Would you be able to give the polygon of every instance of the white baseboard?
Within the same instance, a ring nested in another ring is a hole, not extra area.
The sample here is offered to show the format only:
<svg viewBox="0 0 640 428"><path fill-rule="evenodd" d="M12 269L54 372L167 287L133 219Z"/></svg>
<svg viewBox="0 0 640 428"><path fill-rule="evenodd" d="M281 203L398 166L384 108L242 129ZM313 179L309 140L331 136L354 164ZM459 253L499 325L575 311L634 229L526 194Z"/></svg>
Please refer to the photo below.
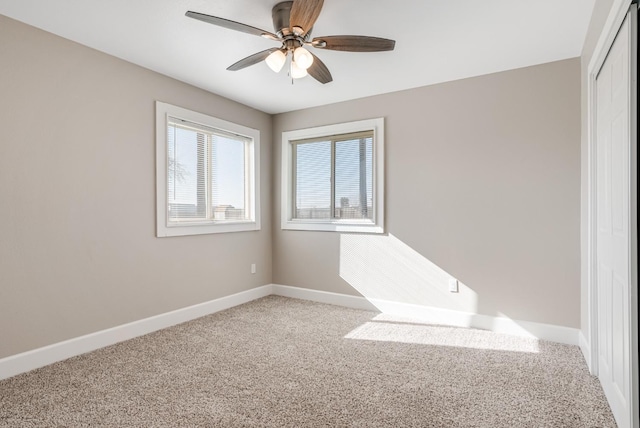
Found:
<svg viewBox="0 0 640 428"><path fill-rule="evenodd" d="M340 294L275 284L272 284L273 294L282 296L302 299L354 308L378 311L387 314L415 318L428 323L477 328L501 333L534 338L573 345L578 345L579 330L574 328L491 316L425 306L375 299Z"/></svg>
<svg viewBox="0 0 640 428"><path fill-rule="evenodd" d="M93 333L0 359L0 380L120 342L134 338L271 295L275 295L306 300L358 309L375 311L393 315L416 318L429 323L478 328L496 332L529 337L580 346L586 358L588 346L581 333L576 329L560 326L508 319L431 307L354 296L275 284L270 284L217 299Z"/></svg>
<svg viewBox="0 0 640 428"><path fill-rule="evenodd" d="M595 374L593 366L592 368L591 349L590 344L583 332L584 331L579 331L579 346L591 374Z"/></svg>
<svg viewBox="0 0 640 428"><path fill-rule="evenodd" d="M236 306L272 294L272 285L267 285L210 301L133 322L82 336L33 350L0 359L0 380L72 357L169 327Z"/></svg>
<svg viewBox="0 0 640 428"><path fill-rule="evenodd" d="M377 307L366 299L362 297L322 291L282 285L272 284L272 291L274 295L311 301L364 310L379 311Z"/></svg>

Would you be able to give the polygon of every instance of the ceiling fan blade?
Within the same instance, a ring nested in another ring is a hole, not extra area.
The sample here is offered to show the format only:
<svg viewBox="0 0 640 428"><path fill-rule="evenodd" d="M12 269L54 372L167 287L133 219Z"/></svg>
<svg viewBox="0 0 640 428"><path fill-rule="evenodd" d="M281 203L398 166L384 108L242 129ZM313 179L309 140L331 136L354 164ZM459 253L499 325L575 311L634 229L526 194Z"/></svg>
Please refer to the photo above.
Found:
<svg viewBox="0 0 640 428"><path fill-rule="evenodd" d="M308 74L315 79L321 83L324 84L331 82L333 80L330 72L324 63L316 56L312 54L314 60L311 66L307 70Z"/></svg>
<svg viewBox="0 0 640 428"><path fill-rule="evenodd" d="M237 71L244 68L251 66L260 62L264 60L273 52L279 50L279 48L272 48L254 54L247 57L235 63L227 68L227 70L232 71Z"/></svg>
<svg viewBox="0 0 640 428"><path fill-rule="evenodd" d="M360 52L369 52L390 51L394 49L395 45L395 41L393 40L375 37L363 36L344 35L340 36L333 36L317 37L312 40L311 44L316 48L341 51Z"/></svg>
<svg viewBox="0 0 640 428"><path fill-rule="evenodd" d="M324 0L294 0L291 8L290 19L290 27L292 32L300 36L303 36L310 31L317 19L321 11ZM302 29L302 33L294 31L296 26Z"/></svg>
<svg viewBox="0 0 640 428"><path fill-rule="evenodd" d="M184 14L188 17L212 24L229 29L238 31L263 37L278 41L280 40L275 34L255 27L222 18L191 11L189 11Z"/></svg>

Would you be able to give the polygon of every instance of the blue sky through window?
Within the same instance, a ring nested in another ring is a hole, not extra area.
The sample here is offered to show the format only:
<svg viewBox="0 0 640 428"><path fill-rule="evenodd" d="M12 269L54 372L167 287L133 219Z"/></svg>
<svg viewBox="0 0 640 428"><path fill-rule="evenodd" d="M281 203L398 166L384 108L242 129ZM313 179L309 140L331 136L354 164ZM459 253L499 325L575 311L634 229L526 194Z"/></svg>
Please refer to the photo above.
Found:
<svg viewBox="0 0 640 428"><path fill-rule="evenodd" d="M169 163L168 186L168 200L170 204L198 205L198 192L205 192L204 182L198 183L198 158L206 153L205 145L208 139L206 135L201 132L176 126L169 126L168 133L168 155ZM212 143L209 149L211 158L211 179L212 207L223 205L229 205L235 208L245 208L245 158L246 142L242 139L236 139L213 134ZM202 195L200 200L206 199Z"/></svg>

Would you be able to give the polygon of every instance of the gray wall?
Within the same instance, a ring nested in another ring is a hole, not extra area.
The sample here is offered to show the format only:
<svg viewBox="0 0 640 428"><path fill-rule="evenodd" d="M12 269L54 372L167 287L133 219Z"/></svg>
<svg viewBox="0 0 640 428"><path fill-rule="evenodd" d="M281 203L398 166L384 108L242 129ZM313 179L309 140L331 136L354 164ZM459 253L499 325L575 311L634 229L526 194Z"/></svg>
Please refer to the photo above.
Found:
<svg viewBox="0 0 640 428"><path fill-rule="evenodd" d="M575 327L579 326L580 102L579 59L569 60L280 115L271 116L17 22L0 15L0 115L3 126L0 141L0 358L273 282L309 288ZM261 130L262 231L155 239L155 100L160 100ZM279 230L281 131L375 117L386 118L386 231L384 236ZM445 290L449 274L461 280L461 293L452 295ZM257 263L258 274L250 275L249 264Z"/></svg>
<svg viewBox="0 0 640 428"><path fill-rule="evenodd" d="M17 22L0 15L0 196L0 358L71 338L271 283L270 180L272 121L271 116ZM167 102L261 130L263 148L261 168L263 226L262 231L159 239L155 237L155 99ZM257 263L258 274L250 275L250 263Z"/></svg>
<svg viewBox="0 0 640 428"><path fill-rule="evenodd" d="M580 322L580 62L578 58L332 105L277 115L274 121L274 231L273 281L281 284L479 313L579 328ZM386 135L386 236L354 235L320 232L282 231L280 227L280 135L282 131L376 117L385 117ZM445 286L448 274L463 282L461 294L449 294Z"/></svg>

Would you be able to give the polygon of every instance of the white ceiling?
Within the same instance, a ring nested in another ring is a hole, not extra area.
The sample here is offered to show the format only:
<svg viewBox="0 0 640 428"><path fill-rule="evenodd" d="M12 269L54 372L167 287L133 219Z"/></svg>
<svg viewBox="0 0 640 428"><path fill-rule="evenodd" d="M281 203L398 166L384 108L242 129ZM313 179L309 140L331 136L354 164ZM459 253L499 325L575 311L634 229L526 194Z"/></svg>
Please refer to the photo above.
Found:
<svg viewBox="0 0 640 428"><path fill-rule="evenodd" d="M251 54L278 45L273 41L223 28L185 17L185 11L191 10L232 20L273 32L270 9L280 0L0 0L0 13L23 22L269 113L278 113L538 64L575 57L580 55L595 0L326 0L321 14L314 27L313 36L354 34L396 39L396 48L393 52L357 53L314 50L331 71L334 81L324 86L310 77L291 82L284 70L276 75L263 63L235 72L227 71L226 67Z"/></svg>

